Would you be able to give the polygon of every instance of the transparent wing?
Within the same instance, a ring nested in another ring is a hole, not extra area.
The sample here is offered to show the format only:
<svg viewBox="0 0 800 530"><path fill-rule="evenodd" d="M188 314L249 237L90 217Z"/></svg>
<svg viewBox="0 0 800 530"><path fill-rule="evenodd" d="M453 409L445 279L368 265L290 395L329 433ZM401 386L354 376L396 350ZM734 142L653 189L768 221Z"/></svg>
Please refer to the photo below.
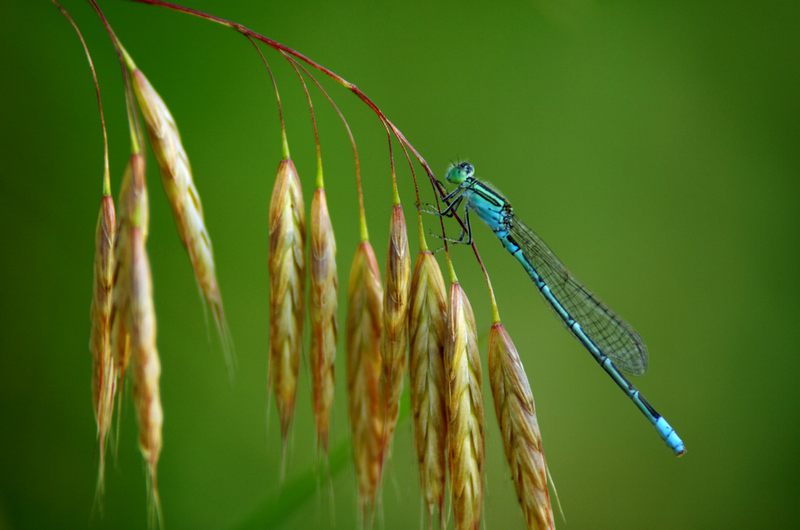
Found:
<svg viewBox="0 0 800 530"><path fill-rule="evenodd" d="M510 221L509 233L521 248L523 254L570 316L578 322L585 333L605 356L610 358L618 369L635 376L642 376L648 369L648 356L647 349L641 337L634 329L571 274L540 237L515 216Z"/></svg>

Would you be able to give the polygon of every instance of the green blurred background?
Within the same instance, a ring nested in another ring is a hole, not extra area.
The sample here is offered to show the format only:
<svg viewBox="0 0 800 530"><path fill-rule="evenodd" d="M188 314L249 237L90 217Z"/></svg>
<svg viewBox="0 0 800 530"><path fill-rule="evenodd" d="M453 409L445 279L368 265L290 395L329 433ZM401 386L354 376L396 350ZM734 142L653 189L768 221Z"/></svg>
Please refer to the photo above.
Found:
<svg viewBox="0 0 800 530"><path fill-rule="evenodd" d="M547 457L569 528L788 528L800 524L797 500L800 490L798 407L800 133L800 2L592 2L587 0L510 2L277 2L192 0L192 7L235 20L300 51L355 83L379 105L442 177L449 160L466 159L513 200L517 213L545 239L575 274L636 327L651 349L650 374L634 382L683 437L689 453L677 460L626 398L552 316L523 271L482 225L474 231L497 291L501 314L526 366L536 402ZM332 478L333 505L324 484L279 521L264 510L292 496L280 483L280 436L274 403L267 426L267 206L280 153L277 114L265 69L247 40L219 26L154 7L109 0L101 5L127 48L170 107L180 127L203 201L239 362L236 382L231 386L213 331L211 341L193 277L150 156L152 262L163 374L164 448L158 468L166 528L237 528L248 521L256 526L353 528L357 525L354 474L350 462ZM0 275L0 528L143 528L146 524L145 487L133 407L124 406L117 465L108 471L105 516L90 523L96 468L88 344L94 231L101 189L102 143L93 85L79 41L69 25L47 1L14 0L0 4L0 124L2 268ZM324 80L353 127L361 158L371 237L381 263L385 254L391 198L386 136L376 117L348 91ZM339 119L315 92L330 204L339 247L340 285L344 287L359 234L352 153ZM98 19L85 2L66 1L95 56L108 126L115 197L129 149L119 66ZM409 422L398 427L379 528L419 528L422 517ZM524 527L507 468L486 380L486 529ZM292 153L310 201L315 170L313 134L299 81L285 60L267 50L281 90ZM304 364L286 479L290 486L317 464L308 373ZM488 334L491 317L485 286L468 248L453 249L457 270L475 309L479 328ZM347 440L343 354L340 350L332 445ZM416 252L413 186L406 165L398 163L401 190Z"/></svg>

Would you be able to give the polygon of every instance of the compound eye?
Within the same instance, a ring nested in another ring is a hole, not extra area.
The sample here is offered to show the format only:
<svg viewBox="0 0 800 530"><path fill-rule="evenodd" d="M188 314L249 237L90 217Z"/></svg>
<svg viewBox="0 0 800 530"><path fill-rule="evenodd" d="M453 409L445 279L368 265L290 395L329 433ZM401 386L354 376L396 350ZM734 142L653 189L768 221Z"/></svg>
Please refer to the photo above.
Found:
<svg viewBox="0 0 800 530"><path fill-rule="evenodd" d="M474 169L472 165L467 162L465 162L461 164L461 168L470 176L474 173Z"/></svg>

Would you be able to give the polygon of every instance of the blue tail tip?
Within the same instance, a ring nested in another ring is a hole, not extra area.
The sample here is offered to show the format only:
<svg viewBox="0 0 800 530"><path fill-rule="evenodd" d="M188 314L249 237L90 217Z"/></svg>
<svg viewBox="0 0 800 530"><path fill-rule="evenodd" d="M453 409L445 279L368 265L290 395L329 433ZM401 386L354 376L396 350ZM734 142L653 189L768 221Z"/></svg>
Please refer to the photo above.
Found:
<svg viewBox="0 0 800 530"><path fill-rule="evenodd" d="M683 455L686 451L684 444L673 428L668 423L663 417L659 417L655 425L660 435L677 456Z"/></svg>

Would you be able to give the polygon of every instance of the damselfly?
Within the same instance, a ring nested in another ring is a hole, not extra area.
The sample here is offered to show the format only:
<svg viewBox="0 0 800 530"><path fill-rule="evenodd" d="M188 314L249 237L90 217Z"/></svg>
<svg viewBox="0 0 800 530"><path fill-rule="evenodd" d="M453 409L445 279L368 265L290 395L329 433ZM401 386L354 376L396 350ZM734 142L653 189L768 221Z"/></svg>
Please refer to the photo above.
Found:
<svg viewBox="0 0 800 530"><path fill-rule="evenodd" d="M452 216L464 201L464 229L458 241L464 242L464 235L468 237L467 244L473 241L468 212L473 211L492 229L503 245L522 265L540 292L555 311L559 318L655 427L659 434L677 456L685 452L684 444L671 426L644 398L640 393L620 372L640 377L647 371L648 355L645 344L637 332L571 274L540 237L516 217L510 204L496 189L474 177L474 167L465 162L450 167L446 179L458 186L443 199L448 205L441 215Z"/></svg>

